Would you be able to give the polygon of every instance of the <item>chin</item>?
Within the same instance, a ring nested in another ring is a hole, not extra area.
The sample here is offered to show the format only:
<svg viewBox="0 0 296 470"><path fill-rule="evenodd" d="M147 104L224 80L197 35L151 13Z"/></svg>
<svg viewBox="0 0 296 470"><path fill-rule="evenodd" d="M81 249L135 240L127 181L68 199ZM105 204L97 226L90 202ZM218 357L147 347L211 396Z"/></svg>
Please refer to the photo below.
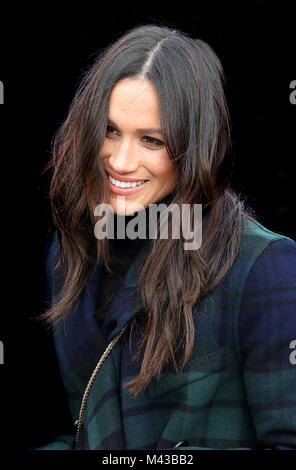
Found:
<svg viewBox="0 0 296 470"><path fill-rule="evenodd" d="M119 199L111 197L109 200L109 204L112 208L114 213L116 214L123 215L132 215L142 209L148 207L150 202L145 203L145 202L139 200L138 202L137 200L126 202L128 201L123 201ZM142 207L137 207L140 205Z"/></svg>

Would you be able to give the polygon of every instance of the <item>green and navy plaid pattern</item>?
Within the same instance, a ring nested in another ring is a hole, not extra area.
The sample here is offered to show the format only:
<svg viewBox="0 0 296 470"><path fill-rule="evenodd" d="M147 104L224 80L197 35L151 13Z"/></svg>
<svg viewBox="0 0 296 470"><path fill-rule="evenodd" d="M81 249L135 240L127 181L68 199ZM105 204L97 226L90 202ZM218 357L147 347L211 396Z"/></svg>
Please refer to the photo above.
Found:
<svg viewBox="0 0 296 470"><path fill-rule="evenodd" d="M196 337L194 352L182 373L178 375L169 365L158 380L153 380L140 397L134 399L122 385L138 374L141 361L132 361L139 338L134 337L130 351L128 337L124 335L114 347L98 373L89 394L79 441L75 446L75 436L58 436L56 440L40 449L170 449L183 440L189 443L188 449L296 449L296 366L290 359L290 343L296 339L296 243L288 238L270 231L257 222L247 219L239 253L228 275L200 305L195 315ZM134 315L144 318L143 306L132 299L137 280L137 266L144 255L143 251L129 270L115 298L107 318L113 318L114 329L107 338L103 337L94 315L100 276L100 263L95 265L87 284L63 327L54 331L56 350L73 420L77 420L84 390L101 355L110 341ZM62 286L62 277L52 273L59 249L56 233L46 255L52 302Z"/></svg>

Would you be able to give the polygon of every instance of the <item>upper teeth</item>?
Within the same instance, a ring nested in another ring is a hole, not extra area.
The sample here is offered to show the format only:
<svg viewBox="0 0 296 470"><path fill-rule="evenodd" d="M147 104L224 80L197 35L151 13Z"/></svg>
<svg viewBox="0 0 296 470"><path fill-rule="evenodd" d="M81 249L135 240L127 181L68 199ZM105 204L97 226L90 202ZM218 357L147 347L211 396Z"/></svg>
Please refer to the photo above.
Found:
<svg viewBox="0 0 296 470"><path fill-rule="evenodd" d="M145 180L143 180L135 182L126 182L120 181L115 179L109 175L108 176L110 181L116 186L122 188L126 188L135 187L145 182Z"/></svg>

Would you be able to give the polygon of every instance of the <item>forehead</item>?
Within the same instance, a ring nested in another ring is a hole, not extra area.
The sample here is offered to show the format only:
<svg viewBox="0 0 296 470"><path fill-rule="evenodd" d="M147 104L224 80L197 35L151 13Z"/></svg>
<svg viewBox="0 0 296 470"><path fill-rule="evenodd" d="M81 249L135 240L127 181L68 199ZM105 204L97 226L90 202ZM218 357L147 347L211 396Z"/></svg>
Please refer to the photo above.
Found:
<svg viewBox="0 0 296 470"><path fill-rule="evenodd" d="M149 127L156 124L160 125L160 119L158 99L155 89L152 83L149 79L131 78L125 78L118 82L113 89L110 97L109 110L109 118L115 122L120 121L125 124L137 122L138 128L140 123L142 127Z"/></svg>

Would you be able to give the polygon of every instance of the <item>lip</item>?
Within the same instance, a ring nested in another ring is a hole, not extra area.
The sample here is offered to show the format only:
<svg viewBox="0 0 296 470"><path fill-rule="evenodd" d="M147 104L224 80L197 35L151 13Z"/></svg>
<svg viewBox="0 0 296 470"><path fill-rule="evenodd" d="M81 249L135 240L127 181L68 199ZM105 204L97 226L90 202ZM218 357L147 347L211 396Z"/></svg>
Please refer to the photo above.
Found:
<svg viewBox="0 0 296 470"><path fill-rule="evenodd" d="M136 193L144 189L149 182L149 180L134 188L121 188L114 185L108 178L109 186L110 189L112 193L119 195L126 196Z"/></svg>
<svg viewBox="0 0 296 470"><path fill-rule="evenodd" d="M126 182L136 182L141 181L146 179L144 178L140 178L136 179L134 178L130 178L126 177L126 178L116 176L118 175L113 174L109 171L106 170L107 175L109 175L113 178L119 181Z"/></svg>

